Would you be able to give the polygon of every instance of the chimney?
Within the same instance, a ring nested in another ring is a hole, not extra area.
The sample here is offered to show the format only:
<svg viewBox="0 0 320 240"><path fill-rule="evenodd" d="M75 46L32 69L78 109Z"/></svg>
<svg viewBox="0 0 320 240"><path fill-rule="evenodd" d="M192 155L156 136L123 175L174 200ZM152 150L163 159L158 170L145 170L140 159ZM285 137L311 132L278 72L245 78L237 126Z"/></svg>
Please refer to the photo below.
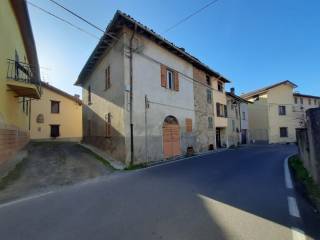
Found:
<svg viewBox="0 0 320 240"><path fill-rule="evenodd" d="M231 94L235 94L235 88L233 87L231 88L230 89Z"/></svg>

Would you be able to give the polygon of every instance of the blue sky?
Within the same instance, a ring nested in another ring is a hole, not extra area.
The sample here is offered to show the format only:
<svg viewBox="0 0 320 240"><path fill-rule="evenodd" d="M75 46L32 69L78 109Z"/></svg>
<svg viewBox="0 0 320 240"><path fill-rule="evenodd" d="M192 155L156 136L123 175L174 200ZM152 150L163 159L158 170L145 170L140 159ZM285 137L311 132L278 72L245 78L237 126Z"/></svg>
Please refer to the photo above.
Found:
<svg viewBox="0 0 320 240"><path fill-rule="evenodd" d="M167 33L162 34L165 30L184 17L206 4L210 0L170 0L153 1L131 0L56 0L64 5L104 29L112 18L117 9L127 13L177 45L183 47L190 53L232 81L227 87L235 87L238 94L250 91L283 80L291 80L299 86L296 90L307 94L320 95L320 1L314 0L305 1L291 0L270 0L266 1L248 0L221 0ZM43 72L44 80L72 94L81 93L81 89L73 85L86 61L96 45L98 40L87 35L61 22L29 5L30 16L37 47L39 61ZM47 0L28 0L66 19L96 35L101 36L100 32L92 28L56 6Z"/></svg>

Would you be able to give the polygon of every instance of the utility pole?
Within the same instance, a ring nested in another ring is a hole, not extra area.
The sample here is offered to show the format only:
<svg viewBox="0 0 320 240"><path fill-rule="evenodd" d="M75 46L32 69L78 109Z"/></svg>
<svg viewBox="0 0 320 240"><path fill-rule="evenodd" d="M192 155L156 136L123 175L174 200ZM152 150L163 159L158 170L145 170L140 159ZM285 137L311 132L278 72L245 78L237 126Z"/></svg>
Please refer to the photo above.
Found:
<svg viewBox="0 0 320 240"><path fill-rule="evenodd" d="M133 131L133 40L136 32L137 26L135 23L134 28L134 29L130 39L130 44L129 48L130 52L129 58L130 64L130 88L129 92L130 104L130 165L133 165L134 159L134 150Z"/></svg>

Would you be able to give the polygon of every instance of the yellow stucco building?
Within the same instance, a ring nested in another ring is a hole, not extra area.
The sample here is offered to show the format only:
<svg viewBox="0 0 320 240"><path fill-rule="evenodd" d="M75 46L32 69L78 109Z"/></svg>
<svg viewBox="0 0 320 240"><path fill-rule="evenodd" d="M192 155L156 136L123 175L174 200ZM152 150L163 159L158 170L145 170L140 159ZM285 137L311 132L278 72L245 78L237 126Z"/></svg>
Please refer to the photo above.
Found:
<svg viewBox="0 0 320 240"><path fill-rule="evenodd" d="M39 69L35 44L32 32L31 26L27 9L26 2L22 0L2 0L0 10L0 103L0 168L20 150L29 140L30 114L30 104L32 100L40 98L40 82Z"/></svg>
<svg viewBox="0 0 320 240"><path fill-rule="evenodd" d="M78 96L73 96L47 83L42 83L42 92L41 99L32 101L31 112L31 129L30 136L32 140L47 140L76 141L80 141L82 137L82 103Z"/></svg>
<svg viewBox="0 0 320 240"><path fill-rule="evenodd" d="M249 119L250 133L252 140L259 142L278 143L296 142L296 129L304 127L304 113L307 108L303 106L305 102L310 107L315 107L319 106L319 97L312 96L294 93L294 89L297 85L287 80L286 80L267 87L262 88L242 95L243 98L253 103L254 104L249 104Z"/></svg>

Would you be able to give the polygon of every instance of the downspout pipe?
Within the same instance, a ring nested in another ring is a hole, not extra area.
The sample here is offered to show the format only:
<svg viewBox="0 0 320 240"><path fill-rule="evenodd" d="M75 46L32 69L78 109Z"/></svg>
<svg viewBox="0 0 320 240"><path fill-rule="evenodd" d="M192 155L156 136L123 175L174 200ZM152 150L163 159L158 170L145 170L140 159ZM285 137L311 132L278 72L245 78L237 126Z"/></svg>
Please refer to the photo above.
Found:
<svg viewBox="0 0 320 240"><path fill-rule="evenodd" d="M138 25L134 24L134 29L130 39L129 46L130 55L129 53L130 71L130 82L129 97L130 119L130 165L133 165L134 161L134 148L133 129L133 42L135 34L136 34L137 26Z"/></svg>

